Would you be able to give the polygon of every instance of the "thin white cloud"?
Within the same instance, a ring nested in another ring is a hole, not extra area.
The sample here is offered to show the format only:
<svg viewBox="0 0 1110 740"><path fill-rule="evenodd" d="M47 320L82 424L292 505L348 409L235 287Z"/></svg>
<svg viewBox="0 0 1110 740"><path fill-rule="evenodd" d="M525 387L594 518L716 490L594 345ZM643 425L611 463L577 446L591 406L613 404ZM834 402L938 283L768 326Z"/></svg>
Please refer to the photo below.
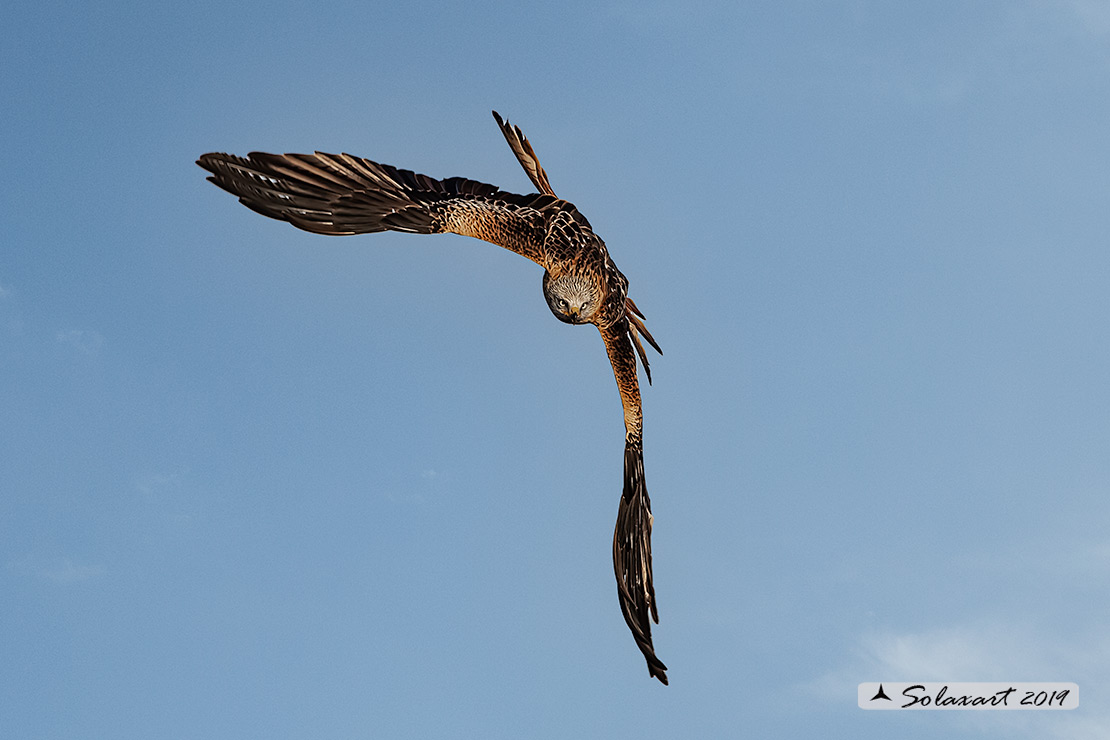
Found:
<svg viewBox="0 0 1110 740"><path fill-rule="evenodd" d="M104 341L102 336L98 332L89 330L69 329L56 332L56 341L72 347L83 354L90 355L96 354L102 346Z"/></svg>
<svg viewBox="0 0 1110 740"><path fill-rule="evenodd" d="M154 497L163 497L170 493L175 493L181 490L183 486L181 476L177 473L152 473L136 478L134 482L136 490L145 496Z"/></svg>
<svg viewBox="0 0 1110 740"><path fill-rule="evenodd" d="M84 564L76 563L67 558L61 558L39 571L41 575L57 583L69 583L85 581L102 576L105 572L104 566L97 564Z"/></svg>
<svg viewBox="0 0 1110 740"><path fill-rule="evenodd" d="M869 635L860 642L863 659L886 675L905 675L912 680L935 681L953 680L970 681L1003 680L1018 673L1025 676L1029 665L1044 662L1030 652L1036 652L1038 643L1027 631L1012 624L980 624L970 626L937 629L922 633Z"/></svg>
<svg viewBox="0 0 1110 740"><path fill-rule="evenodd" d="M51 581L60 584L68 584L87 581L103 576L106 572L105 566L98 564L87 564L75 562L69 558L63 557L43 559L30 555L20 560L9 561L6 567L10 571Z"/></svg>
<svg viewBox="0 0 1110 740"><path fill-rule="evenodd" d="M188 468L180 472L144 474L133 479L134 488L141 496L144 504L159 517L178 525L191 525L200 518L198 503L193 491L187 484Z"/></svg>
<svg viewBox="0 0 1110 740"><path fill-rule="evenodd" d="M1110 3L1106 0L1070 0L1064 4L1071 12L1085 30L1096 35L1110 35Z"/></svg>
<svg viewBox="0 0 1110 740"><path fill-rule="evenodd" d="M1096 702L1110 684L1110 634L1099 624L1087 628L1075 623L1065 629L1055 624L1046 630L1025 622L983 619L975 622L912 632L872 632L859 636L853 652L842 667L814 679L801 687L805 692L833 705L856 704L856 686L863 681L1038 681L1075 682L1079 684L1080 708L1066 713L993 713L967 712L936 720L939 730L951 726L966 727L980 737L1091 740L1110 737L1110 708Z"/></svg>
<svg viewBox="0 0 1110 740"><path fill-rule="evenodd" d="M1074 530L1074 525L1064 524L1045 527L1040 534L1000 545L995 543L978 551L964 554L961 559L963 566L978 577L998 582L1042 583L1042 593L1083 597L1086 593L1099 592L1103 584L1110 581L1110 538L1067 535L1069 525ZM1106 519L1110 514L1102 505L1089 510L1089 518L1096 521ZM1061 496L1062 500L1076 500L1088 498L1086 491L1070 496Z"/></svg>
<svg viewBox="0 0 1110 740"><path fill-rule="evenodd" d="M0 283L0 300L3 304L0 308L3 311L0 314L0 326L3 326L7 334L11 336L18 336L22 334L23 328L23 322L17 313L16 303L12 289Z"/></svg>

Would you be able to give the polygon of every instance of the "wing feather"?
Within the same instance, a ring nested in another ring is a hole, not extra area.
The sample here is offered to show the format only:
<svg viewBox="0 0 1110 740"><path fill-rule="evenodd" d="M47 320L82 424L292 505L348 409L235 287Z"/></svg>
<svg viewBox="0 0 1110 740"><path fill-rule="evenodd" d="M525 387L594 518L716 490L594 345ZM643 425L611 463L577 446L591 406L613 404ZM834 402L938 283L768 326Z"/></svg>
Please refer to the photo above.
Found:
<svg viewBox="0 0 1110 740"><path fill-rule="evenodd" d="M245 158L223 153L204 154L196 163L211 173L209 181L238 197L245 206L274 219L286 221L303 230L326 235L346 235L394 230L416 233L453 233L480 238L513 251L543 265L544 209L569 206L546 194L520 195L499 190L496 186L459 177L438 180L421 174L345 154L274 154L254 151Z"/></svg>
<svg viewBox="0 0 1110 740"><path fill-rule="evenodd" d="M659 623L653 583L651 549L651 534L653 521L643 468L642 429L642 408L636 372L636 356L627 319L623 319L612 326L600 329L614 372L624 411L626 431L624 462L624 484L614 533L613 558L619 603L626 622L647 663L650 675L667 684L666 667L655 654L651 631L651 622Z"/></svg>

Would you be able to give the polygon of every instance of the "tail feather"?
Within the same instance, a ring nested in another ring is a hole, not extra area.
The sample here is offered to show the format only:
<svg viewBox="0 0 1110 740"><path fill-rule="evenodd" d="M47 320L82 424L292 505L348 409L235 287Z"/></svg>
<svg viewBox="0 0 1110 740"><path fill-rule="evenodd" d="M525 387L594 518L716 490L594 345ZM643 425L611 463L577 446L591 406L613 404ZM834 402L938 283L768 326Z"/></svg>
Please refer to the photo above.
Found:
<svg viewBox="0 0 1110 740"><path fill-rule="evenodd" d="M518 126L513 125L502 119L498 112L492 111L493 115L507 142L531 181L537 188L539 193L554 196L554 192L549 182L548 177L540 163L531 144Z"/></svg>
<svg viewBox="0 0 1110 740"><path fill-rule="evenodd" d="M629 322L628 333L644 368L649 385L652 381L649 361L639 337L640 333L658 353L663 354L661 349L644 324L644 316L630 297L625 298L625 315Z"/></svg>

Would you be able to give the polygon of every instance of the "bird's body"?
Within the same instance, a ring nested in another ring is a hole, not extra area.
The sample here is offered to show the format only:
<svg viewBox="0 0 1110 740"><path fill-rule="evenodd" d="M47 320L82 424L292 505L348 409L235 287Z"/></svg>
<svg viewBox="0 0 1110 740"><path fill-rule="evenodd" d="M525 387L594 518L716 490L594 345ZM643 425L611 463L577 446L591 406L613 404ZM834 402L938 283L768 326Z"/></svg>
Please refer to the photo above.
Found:
<svg viewBox="0 0 1110 740"><path fill-rule="evenodd" d="M505 192L491 185L457 177L441 180L344 154L271 154L255 152L245 158L219 153L205 154L196 162L211 173L209 180L236 196L250 209L311 232L329 235L347 235L390 230L425 234L450 232L491 242L524 256L544 268L543 293L549 307L558 320L573 324L594 324L599 329L613 367L624 410L626 434L624 485L614 538L614 564L622 612L648 664L650 674L667 684L666 668L654 653L649 619L658 621L651 572L651 512L642 469L642 414L636 363L637 353L651 377L639 334L659 349L642 323L642 315L627 295L628 281L611 260L604 243L574 205L556 197L524 133L494 114L504 136L539 193L524 196Z"/></svg>

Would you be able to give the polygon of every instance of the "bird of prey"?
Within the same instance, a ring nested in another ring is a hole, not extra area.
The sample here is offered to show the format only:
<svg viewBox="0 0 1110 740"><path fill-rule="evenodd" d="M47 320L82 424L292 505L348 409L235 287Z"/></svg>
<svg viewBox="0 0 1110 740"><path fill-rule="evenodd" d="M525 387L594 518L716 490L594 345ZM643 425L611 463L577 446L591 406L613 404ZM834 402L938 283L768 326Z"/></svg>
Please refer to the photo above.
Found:
<svg viewBox="0 0 1110 740"><path fill-rule="evenodd" d="M543 294L555 318L570 324L594 324L599 330L613 368L624 412L625 440L623 488L614 535L613 557L619 601L624 618L647 662L649 675L667 685L666 666L655 656L650 621L658 622L651 563L651 532L653 521L643 468L641 400L637 378L637 354L650 381L650 370L640 336L662 353L643 323L643 315L628 295L628 281L611 259L604 243L574 205L557 197L531 145L520 129L503 120L495 111L492 115L538 193L523 195L502 191L491 185L455 176L441 180L346 154L276 154L253 152L245 158L218 152L202 155L196 163L212 174L207 179L237 197L249 209L307 231L327 235L352 235L389 230L423 234L448 232L482 239L522 255L543 267Z"/></svg>

